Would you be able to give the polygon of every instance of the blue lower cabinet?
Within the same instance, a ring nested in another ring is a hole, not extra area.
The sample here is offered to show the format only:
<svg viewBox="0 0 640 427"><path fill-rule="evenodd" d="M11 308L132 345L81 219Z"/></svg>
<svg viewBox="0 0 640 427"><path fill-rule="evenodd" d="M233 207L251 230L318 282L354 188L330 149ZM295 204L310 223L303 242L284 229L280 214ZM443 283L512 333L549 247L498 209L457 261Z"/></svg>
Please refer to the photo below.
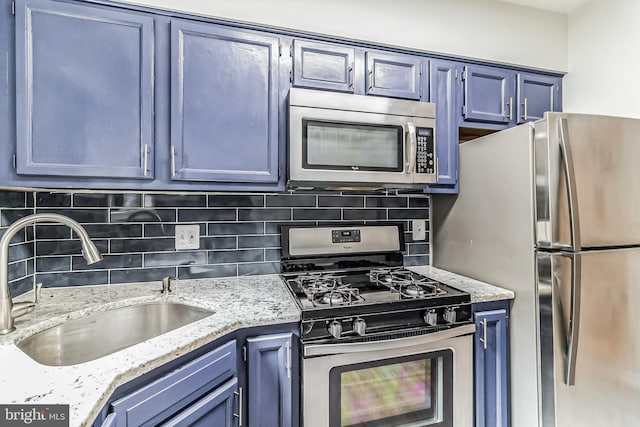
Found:
<svg viewBox="0 0 640 427"><path fill-rule="evenodd" d="M474 320L476 327L476 334L474 340L474 365L475 427L509 427L509 405L508 374L509 370L508 353L508 306L505 302L504 307L499 304L488 305L478 304L474 305Z"/></svg>
<svg viewBox="0 0 640 427"><path fill-rule="evenodd" d="M295 416L293 415L297 413L298 399L294 397L293 388L293 381L299 381L294 361L296 357L294 334L290 333L282 333L252 337L247 339L248 415L248 422L251 427L295 427L299 425Z"/></svg>
<svg viewBox="0 0 640 427"><path fill-rule="evenodd" d="M100 427L115 427L117 426L116 421L116 416L114 413L110 413L104 420L100 425Z"/></svg>
<svg viewBox="0 0 640 427"><path fill-rule="evenodd" d="M152 382L133 391L110 404L110 413L103 424L113 427L136 427L144 425L175 425L210 425L231 426L233 421L233 396L238 387L237 378L237 360L236 341L233 340L183 365ZM204 420L213 420L230 420L222 424L197 424Z"/></svg>
<svg viewBox="0 0 640 427"><path fill-rule="evenodd" d="M166 422L161 424L164 427L232 427L238 425L238 415L234 414L237 409L238 381L235 377L226 383L220 386L184 410L178 415Z"/></svg>

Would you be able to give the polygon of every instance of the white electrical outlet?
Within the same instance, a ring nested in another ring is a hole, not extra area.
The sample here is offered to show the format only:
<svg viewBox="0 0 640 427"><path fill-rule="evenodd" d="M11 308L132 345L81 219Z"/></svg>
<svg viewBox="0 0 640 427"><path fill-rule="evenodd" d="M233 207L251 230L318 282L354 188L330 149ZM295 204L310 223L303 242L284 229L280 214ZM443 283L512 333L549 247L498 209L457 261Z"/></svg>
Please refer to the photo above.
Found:
<svg viewBox="0 0 640 427"><path fill-rule="evenodd" d="M176 250L185 249L199 249L200 245L200 227L197 225L175 225L175 246Z"/></svg>
<svg viewBox="0 0 640 427"><path fill-rule="evenodd" d="M412 220L412 237L414 241L418 241L427 239L426 238L426 221L424 220Z"/></svg>

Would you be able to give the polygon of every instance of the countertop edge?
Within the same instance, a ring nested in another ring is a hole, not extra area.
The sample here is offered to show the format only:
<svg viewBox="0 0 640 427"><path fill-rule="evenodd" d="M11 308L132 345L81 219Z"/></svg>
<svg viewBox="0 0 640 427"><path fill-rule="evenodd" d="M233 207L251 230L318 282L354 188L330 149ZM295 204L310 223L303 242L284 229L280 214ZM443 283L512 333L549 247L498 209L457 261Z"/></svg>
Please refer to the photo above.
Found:
<svg viewBox="0 0 640 427"><path fill-rule="evenodd" d="M502 300L510 300L515 298L515 292L484 282L432 266L419 266L409 267L409 269L417 273L422 274L433 279L456 288L470 293L472 303L477 303Z"/></svg>
<svg viewBox="0 0 640 427"><path fill-rule="evenodd" d="M16 404L70 404L70 427L91 426L117 388L138 377L227 335L245 328L293 323L300 321L300 311L279 275L262 275L225 278L176 281L172 294L166 298L159 294L159 282L53 288L43 289L41 305L33 313L18 319L16 332L0 337L0 362L13 367L0 377L0 402ZM68 319L82 317L111 308L115 308L155 301L181 302L209 309L215 312L202 319L105 356L87 362L66 366L47 366L34 361L17 347L16 343L28 336L61 323ZM23 372L29 372L30 381L24 381Z"/></svg>

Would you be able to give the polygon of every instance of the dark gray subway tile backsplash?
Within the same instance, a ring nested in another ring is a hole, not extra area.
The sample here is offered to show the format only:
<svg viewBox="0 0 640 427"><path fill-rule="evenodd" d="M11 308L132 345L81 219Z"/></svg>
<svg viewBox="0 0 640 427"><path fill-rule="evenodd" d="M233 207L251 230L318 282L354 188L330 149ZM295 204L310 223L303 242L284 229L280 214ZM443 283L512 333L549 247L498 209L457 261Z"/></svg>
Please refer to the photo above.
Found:
<svg viewBox="0 0 640 427"><path fill-rule="evenodd" d="M55 225L38 225L19 232L11 242L9 276L12 296L27 292L37 281L48 287L155 281L168 275L179 279L221 277L279 273L280 247L280 225L290 223L309 225L361 224L379 221L401 221L405 227L405 265L429 265L430 242L413 242L411 238L411 219L429 219L429 197L422 194L335 192L208 194L77 193L0 191L0 236L15 220L37 212L57 213L73 218L82 224L103 254L104 260L88 266L80 254L80 241L67 227ZM175 226L182 224L198 224L200 229L200 249L175 251Z"/></svg>

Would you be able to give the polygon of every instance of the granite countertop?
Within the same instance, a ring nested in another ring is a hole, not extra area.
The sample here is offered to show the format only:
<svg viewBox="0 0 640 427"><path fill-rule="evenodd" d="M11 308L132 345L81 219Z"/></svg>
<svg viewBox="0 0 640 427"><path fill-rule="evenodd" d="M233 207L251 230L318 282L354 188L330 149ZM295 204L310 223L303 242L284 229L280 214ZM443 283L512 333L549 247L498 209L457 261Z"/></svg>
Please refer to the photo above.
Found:
<svg viewBox="0 0 640 427"><path fill-rule="evenodd" d="M160 295L161 282L43 289L40 304L33 312L16 320L17 331L0 337L0 365L5 368L0 377L0 404L70 404L70 426L89 426L117 387L203 345L240 328L300 321L300 314L295 303L278 275L264 275L216 279L181 280L172 282L172 292L167 298ZM42 330L75 318L114 308L161 300L180 302L213 310L214 314L200 320L99 359L70 366L45 366L34 361L16 347L15 342ZM15 300L29 300L28 294Z"/></svg>
<svg viewBox="0 0 640 427"><path fill-rule="evenodd" d="M165 297L160 294L161 282L57 288L43 288L40 303L35 311L16 320L17 331L0 337L0 366L7 367L0 377L0 403L70 404L70 426L89 426L117 387L135 378L235 330L246 327L295 322L301 320L298 308L278 275L263 275L214 279L180 280L172 282L172 293ZM213 310L214 314L195 322L135 345L92 361L69 366L47 366L37 363L16 347L15 343L26 337L69 320L106 310L153 301L169 301L180 302ZM420 266L412 270L470 293L472 303L514 298L513 292L430 266ZM30 294L19 296L16 301L32 299Z"/></svg>
<svg viewBox="0 0 640 427"><path fill-rule="evenodd" d="M469 292L471 296L471 302L475 303L492 301L509 299L513 299L515 295L513 291L508 290L480 281L431 266L419 266L417 267L409 267L409 269L456 288L463 291Z"/></svg>

